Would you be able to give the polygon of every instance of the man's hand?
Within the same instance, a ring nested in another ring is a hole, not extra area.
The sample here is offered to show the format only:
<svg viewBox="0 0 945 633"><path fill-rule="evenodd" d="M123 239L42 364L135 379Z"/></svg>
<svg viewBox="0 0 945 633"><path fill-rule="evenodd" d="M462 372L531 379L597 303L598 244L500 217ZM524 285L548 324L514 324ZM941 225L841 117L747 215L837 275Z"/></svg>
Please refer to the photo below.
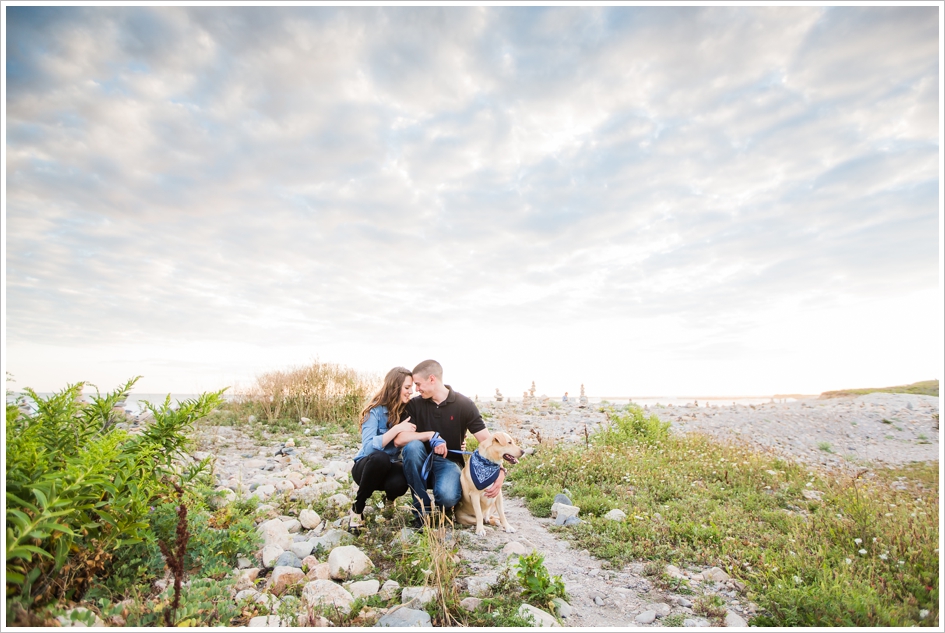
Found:
<svg viewBox="0 0 945 633"><path fill-rule="evenodd" d="M442 457L446 457L448 452L448 448L445 442L438 445L433 448L433 452L438 455Z"/></svg>
<svg viewBox="0 0 945 633"><path fill-rule="evenodd" d="M492 485L485 489L484 493L487 498L493 498L497 496L501 490L502 485L504 481L506 472L505 469L501 469L497 479Z"/></svg>

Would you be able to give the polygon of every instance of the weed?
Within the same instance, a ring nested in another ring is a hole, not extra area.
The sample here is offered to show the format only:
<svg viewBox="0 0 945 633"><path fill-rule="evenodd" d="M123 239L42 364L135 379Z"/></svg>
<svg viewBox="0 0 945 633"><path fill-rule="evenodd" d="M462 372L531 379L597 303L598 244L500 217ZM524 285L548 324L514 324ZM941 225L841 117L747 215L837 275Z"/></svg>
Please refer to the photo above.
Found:
<svg viewBox="0 0 945 633"><path fill-rule="evenodd" d="M818 448L822 451L829 453L833 453L831 446L828 442L822 442L818 443Z"/></svg>
<svg viewBox="0 0 945 633"><path fill-rule="evenodd" d="M551 576L544 565L544 557L536 551L519 557L517 561L517 575L523 590L523 594L528 601L544 609L554 612L552 601L555 597L567 600L565 586L560 576Z"/></svg>

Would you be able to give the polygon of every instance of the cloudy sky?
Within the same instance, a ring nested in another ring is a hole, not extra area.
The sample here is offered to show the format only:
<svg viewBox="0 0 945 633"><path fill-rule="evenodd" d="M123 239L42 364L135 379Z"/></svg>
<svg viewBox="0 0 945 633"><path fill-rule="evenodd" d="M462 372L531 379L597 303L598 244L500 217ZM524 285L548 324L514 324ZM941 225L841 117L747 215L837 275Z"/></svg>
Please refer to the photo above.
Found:
<svg viewBox="0 0 945 633"><path fill-rule="evenodd" d="M198 391L251 383L258 373L323 360L378 374L431 357L444 363L447 382L468 395L490 396L497 387L517 397L535 380L539 393L624 396L804 393L942 378L940 7L458 7L29 7L5 6L5 366L20 387L49 391L83 379L108 389L140 373L139 393Z"/></svg>

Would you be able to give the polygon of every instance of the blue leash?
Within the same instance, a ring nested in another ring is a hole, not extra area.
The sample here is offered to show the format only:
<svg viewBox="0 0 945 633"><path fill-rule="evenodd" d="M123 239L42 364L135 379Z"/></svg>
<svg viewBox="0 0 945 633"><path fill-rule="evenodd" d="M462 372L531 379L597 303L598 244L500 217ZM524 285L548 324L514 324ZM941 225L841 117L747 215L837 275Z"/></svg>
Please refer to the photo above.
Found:
<svg viewBox="0 0 945 633"><path fill-rule="evenodd" d="M442 439L438 432L434 432L434 434L429 441L431 450L421 469L421 477L424 482L426 482L432 466L433 458L435 454L432 449L436 448L437 446L446 444L446 441ZM468 451L464 451L448 449L448 452L466 455L472 455L472 453Z"/></svg>
<svg viewBox="0 0 945 633"><path fill-rule="evenodd" d="M478 455L472 452L466 451L448 449L448 452L472 456L472 462L470 472L473 482L477 489L482 490L492 484L498 476L500 466L487 461L483 459ZM433 458L435 454L432 449L438 446L446 443L436 431L430 441L431 451L424 463L421 469L421 479L426 482L432 466Z"/></svg>

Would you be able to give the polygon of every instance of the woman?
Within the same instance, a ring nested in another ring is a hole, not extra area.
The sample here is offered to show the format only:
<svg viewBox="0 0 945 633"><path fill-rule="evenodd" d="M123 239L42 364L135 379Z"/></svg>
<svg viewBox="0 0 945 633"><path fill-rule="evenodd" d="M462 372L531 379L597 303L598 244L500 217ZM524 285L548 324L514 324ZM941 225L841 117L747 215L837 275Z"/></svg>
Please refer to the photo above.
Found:
<svg viewBox="0 0 945 633"><path fill-rule="evenodd" d="M360 427L362 439L362 447L354 459L355 463L352 470L352 477L359 487L357 495L352 507L352 523L359 521L367 501L375 491L384 490L389 504L408 491L408 485L404 476L400 449L394 445L394 438L403 431L416 431L415 425L409 422L409 418L392 426L390 422L399 420L411 395L413 384L411 372L404 367L395 367L387 373L380 391L375 395L361 413Z"/></svg>

